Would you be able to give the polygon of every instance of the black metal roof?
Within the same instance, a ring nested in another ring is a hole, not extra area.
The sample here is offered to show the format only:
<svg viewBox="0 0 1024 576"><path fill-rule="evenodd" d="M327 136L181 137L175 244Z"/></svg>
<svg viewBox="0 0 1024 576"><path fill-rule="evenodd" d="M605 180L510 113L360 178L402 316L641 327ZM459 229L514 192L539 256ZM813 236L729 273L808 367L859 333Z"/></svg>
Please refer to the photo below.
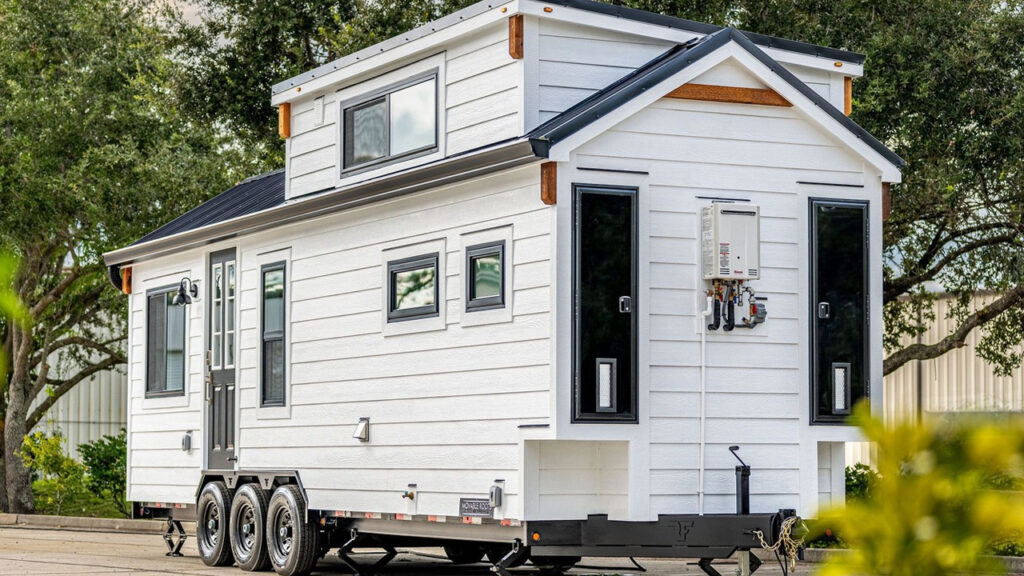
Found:
<svg viewBox="0 0 1024 576"><path fill-rule="evenodd" d="M563 140L647 90L653 87L731 41L736 42L830 116L896 166L902 166L905 161L830 103L823 97L762 51L743 33L733 28L724 28L688 43L674 47L654 59L537 127L528 134L529 138L544 142L549 147Z"/></svg>
<svg viewBox="0 0 1024 576"><path fill-rule="evenodd" d="M277 83L272 86L272 94L276 95L299 85L380 53L441 30L503 4L502 0L484 0L414 29ZM590 0L547 0L547 4L567 7L700 34L708 34L724 29L719 26L667 15ZM865 61L865 55L854 52L750 32L741 32L756 44L803 54L861 64Z"/></svg>
<svg viewBox="0 0 1024 576"><path fill-rule="evenodd" d="M169 236L247 215L280 205L285 202L285 174L283 168L251 177L230 188L143 237L132 244L134 245Z"/></svg>

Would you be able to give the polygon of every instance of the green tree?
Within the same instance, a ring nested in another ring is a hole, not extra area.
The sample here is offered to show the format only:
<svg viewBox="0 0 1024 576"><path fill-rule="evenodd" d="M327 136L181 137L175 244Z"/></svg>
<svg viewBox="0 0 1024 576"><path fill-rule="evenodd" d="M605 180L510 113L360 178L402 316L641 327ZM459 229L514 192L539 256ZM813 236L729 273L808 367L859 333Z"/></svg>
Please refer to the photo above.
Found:
<svg viewBox="0 0 1024 576"><path fill-rule="evenodd" d="M53 500L52 504L57 515L62 515L64 503L85 490L85 467L79 462L64 453L64 438L59 432L48 435L42 432L35 432L25 437L20 452L21 459L32 476L36 476L47 492Z"/></svg>
<svg viewBox="0 0 1024 576"><path fill-rule="evenodd" d="M87 471L86 484L95 494L109 499L121 514L127 517L131 517L131 510L126 498L126 485L127 437L126 430L122 429L118 435L105 435L101 438L79 446L78 450Z"/></svg>
<svg viewBox="0 0 1024 576"><path fill-rule="evenodd" d="M0 287L0 291L16 293L27 311L23 323L0 319L0 342L10 362L0 378L0 410L3 414L3 464L0 482L0 507L19 514L34 510L28 470L17 454L25 436L59 397L92 374L124 364L125 299L110 288L101 253L127 244L234 182L247 171L238 147L218 137L208 126L182 115L173 95L177 66L168 36L159 26L153 5L144 0L0 0L0 174L0 252L8 252L20 259L15 271ZM29 408L37 397L42 400L30 413Z"/></svg>

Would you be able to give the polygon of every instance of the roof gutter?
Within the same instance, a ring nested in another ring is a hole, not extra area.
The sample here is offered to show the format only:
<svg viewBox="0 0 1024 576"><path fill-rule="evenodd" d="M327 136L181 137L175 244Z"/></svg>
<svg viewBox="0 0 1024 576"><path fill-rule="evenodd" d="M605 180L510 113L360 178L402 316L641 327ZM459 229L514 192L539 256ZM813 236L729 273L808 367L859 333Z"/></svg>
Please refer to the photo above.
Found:
<svg viewBox="0 0 1024 576"><path fill-rule="evenodd" d="M320 194L287 202L283 205L244 216L108 252L103 255L106 265L112 267L162 256L283 225L339 212L367 204L410 194L431 188L452 184L534 162L547 156L544 143L526 139L518 139L501 145L457 156L410 170Z"/></svg>

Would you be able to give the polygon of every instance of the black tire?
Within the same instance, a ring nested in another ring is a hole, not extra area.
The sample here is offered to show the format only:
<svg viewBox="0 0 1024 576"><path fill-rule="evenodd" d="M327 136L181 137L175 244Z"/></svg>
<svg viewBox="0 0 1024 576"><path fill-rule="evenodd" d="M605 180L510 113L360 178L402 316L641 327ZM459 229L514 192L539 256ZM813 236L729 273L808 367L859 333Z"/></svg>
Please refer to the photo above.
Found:
<svg viewBox="0 0 1024 576"><path fill-rule="evenodd" d="M267 549L272 567L281 576L299 576L307 574L313 569L319 557L318 528L314 522L309 521L306 515L306 507L300 491L296 485L283 485L276 490L271 498L267 509L266 524L266 537Z"/></svg>
<svg viewBox="0 0 1024 576"><path fill-rule="evenodd" d="M267 495L257 484L249 483L238 488L232 500L229 527L231 551L238 566L245 571L262 571L270 568L270 559L267 551L266 524L268 501Z"/></svg>
<svg viewBox="0 0 1024 576"><path fill-rule="evenodd" d="M478 544L467 542L453 542L443 546L444 551L449 560L456 564L471 564L479 562L484 557L485 551L484 547Z"/></svg>
<svg viewBox="0 0 1024 576"><path fill-rule="evenodd" d="M224 483L219 480L205 484L197 501L197 545L201 559L207 566L228 566L234 562L229 541L229 515L230 495Z"/></svg>
<svg viewBox="0 0 1024 576"><path fill-rule="evenodd" d="M512 551L512 545L505 545L497 544L489 546L486 550L486 557L491 564L496 564L507 554ZM508 568L515 568L523 566L529 559L529 554L526 554L520 559L512 563Z"/></svg>

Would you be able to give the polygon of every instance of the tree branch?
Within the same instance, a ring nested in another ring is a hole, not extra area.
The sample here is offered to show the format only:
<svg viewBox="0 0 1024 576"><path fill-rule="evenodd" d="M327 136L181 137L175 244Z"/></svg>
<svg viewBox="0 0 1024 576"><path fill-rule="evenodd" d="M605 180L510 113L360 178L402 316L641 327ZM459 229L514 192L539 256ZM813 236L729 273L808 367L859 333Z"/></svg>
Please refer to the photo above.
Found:
<svg viewBox="0 0 1024 576"><path fill-rule="evenodd" d="M967 336L972 330L981 325L996 318L1004 312L1015 306L1024 304L1024 285L1020 285L1004 293L1001 297L971 314L965 319L955 331L934 344L927 344L915 343L893 353L883 361L883 374L887 375L893 372L911 360L926 360L938 357L955 348L963 347Z"/></svg>
<svg viewBox="0 0 1024 576"><path fill-rule="evenodd" d="M27 419L25 431L29 431L33 429L53 404L76 385L94 374L111 368L126 361L122 355L118 354L117 357L108 357L102 361L84 368L73 377L60 383L54 387L53 392L47 396L45 400L33 410Z"/></svg>
<svg viewBox="0 0 1024 576"><path fill-rule="evenodd" d="M904 275L884 282L883 293L883 302L893 301L914 286L932 279L948 265L958 258L975 250L989 246L1003 243L1012 244L1018 243L1018 236L1013 233L979 239L963 245L948 253L933 266L925 271L912 275Z"/></svg>
<svg viewBox="0 0 1024 576"><path fill-rule="evenodd" d="M64 347L71 346L80 346L87 349L93 350L111 358L120 358L122 362L127 362L123 354L119 351L113 350L101 343L79 336L72 336L53 342L48 349L50 353ZM52 385L54 381L46 379L46 374L48 367L44 361L44 369L39 372L39 376L28 397L34 399L43 389L47 384Z"/></svg>

